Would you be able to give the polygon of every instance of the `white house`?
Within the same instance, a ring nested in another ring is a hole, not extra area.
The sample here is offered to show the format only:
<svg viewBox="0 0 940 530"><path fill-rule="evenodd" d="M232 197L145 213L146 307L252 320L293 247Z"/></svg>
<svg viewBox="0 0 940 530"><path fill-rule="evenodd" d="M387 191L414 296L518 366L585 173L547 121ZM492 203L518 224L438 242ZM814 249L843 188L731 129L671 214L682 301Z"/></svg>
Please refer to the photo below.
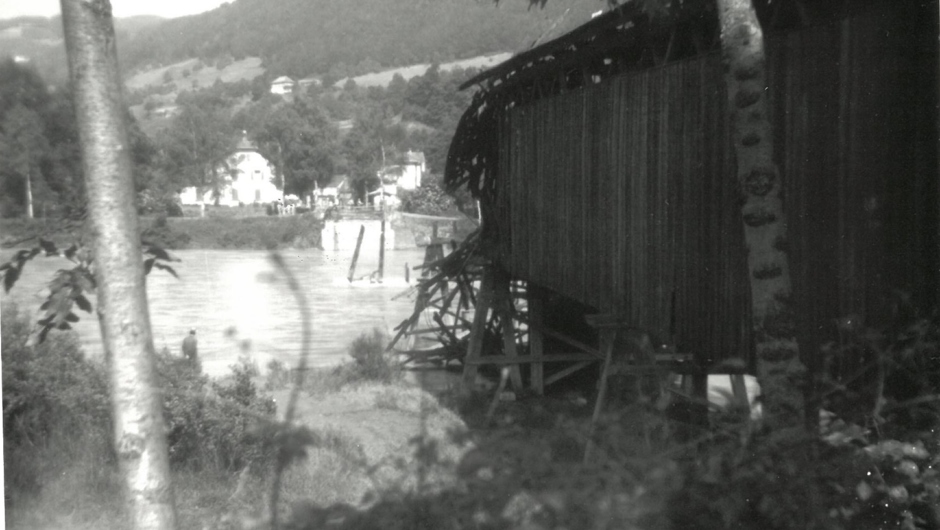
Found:
<svg viewBox="0 0 940 530"><path fill-rule="evenodd" d="M328 184L322 188L316 186L313 193L314 199L316 205L326 207L340 205L347 201L351 198L352 192L346 175L334 175Z"/></svg>
<svg viewBox="0 0 940 530"><path fill-rule="evenodd" d="M292 94L294 89L295 81L291 78L287 76L280 76L271 82L270 92L273 94L283 95L288 94Z"/></svg>
<svg viewBox="0 0 940 530"><path fill-rule="evenodd" d="M277 188L271 164L257 150L256 146L247 138L245 131L235 150L218 169L220 174L225 175L223 184L219 191L218 198L218 205L235 206L240 204L263 203L272 203L283 199L283 192ZM200 204L216 204L216 198L212 189L206 189L200 194L196 187L187 187L180 194L181 203L185 205Z"/></svg>
<svg viewBox="0 0 940 530"><path fill-rule="evenodd" d="M398 181L398 187L405 190L413 190L421 186L422 178L426 171L426 161L424 153L419 151L415 152L410 150L405 153L402 166L403 170L401 178Z"/></svg>
<svg viewBox="0 0 940 530"><path fill-rule="evenodd" d="M423 152L410 150L403 154L401 165L387 166L377 174L384 184L392 184L394 188L405 190L414 190L421 186L422 178L426 171L426 160ZM393 189L391 194L395 194L395 189Z"/></svg>

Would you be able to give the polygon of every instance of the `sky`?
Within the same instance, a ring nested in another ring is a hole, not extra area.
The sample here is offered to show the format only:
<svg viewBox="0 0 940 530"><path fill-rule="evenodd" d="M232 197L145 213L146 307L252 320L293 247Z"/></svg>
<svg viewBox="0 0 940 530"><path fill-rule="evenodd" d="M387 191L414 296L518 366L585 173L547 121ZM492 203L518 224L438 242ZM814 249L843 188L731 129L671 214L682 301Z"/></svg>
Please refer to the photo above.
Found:
<svg viewBox="0 0 940 530"><path fill-rule="evenodd" d="M138 15L157 15L169 18L195 14L214 9L225 2L221 0L111 0L114 17L126 17ZM0 0L0 19L10 18L22 16L52 16L60 13L59 0Z"/></svg>

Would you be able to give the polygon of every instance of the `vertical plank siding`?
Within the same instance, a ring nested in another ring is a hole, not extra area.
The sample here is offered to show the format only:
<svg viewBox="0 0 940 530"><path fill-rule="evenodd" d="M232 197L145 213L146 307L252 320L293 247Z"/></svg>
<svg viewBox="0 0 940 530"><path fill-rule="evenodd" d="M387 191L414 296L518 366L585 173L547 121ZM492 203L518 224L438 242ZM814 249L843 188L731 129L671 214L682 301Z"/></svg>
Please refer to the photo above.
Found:
<svg viewBox="0 0 940 530"><path fill-rule="evenodd" d="M588 87L504 110L499 131L500 159L496 194L499 256L512 275L550 289L602 311L623 313L636 325L665 337L674 333L680 349L701 352L707 360L750 354L749 298L745 256L720 56L711 54L636 73L625 74ZM870 15L768 38L768 81L772 119L788 214L794 293L805 351L813 349L834 334L834 318L854 313L878 322L890 317L890 289L908 290L926 304L935 304L938 282L936 108L936 29L931 25L911 35L911 20L898 16Z"/></svg>

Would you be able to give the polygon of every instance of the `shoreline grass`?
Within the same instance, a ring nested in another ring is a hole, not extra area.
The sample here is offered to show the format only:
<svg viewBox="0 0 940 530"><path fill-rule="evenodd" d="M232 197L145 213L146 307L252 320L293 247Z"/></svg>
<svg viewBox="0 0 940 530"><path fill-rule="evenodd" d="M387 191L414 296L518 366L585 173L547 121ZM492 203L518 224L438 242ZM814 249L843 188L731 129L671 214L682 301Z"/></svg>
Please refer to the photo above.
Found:
<svg viewBox="0 0 940 530"><path fill-rule="evenodd" d="M190 249L232 249L261 250L321 248L320 238L323 222L311 214L290 216L236 216L212 215L202 218L185 217L181 218L141 217L140 227L143 240L169 250ZM77 221L62 229L67 224L60 219L0 219L0 245L6 247L23 248L35 245L39 237L53 241L58 245L69 245L87 238L84 227Z"/></svg>

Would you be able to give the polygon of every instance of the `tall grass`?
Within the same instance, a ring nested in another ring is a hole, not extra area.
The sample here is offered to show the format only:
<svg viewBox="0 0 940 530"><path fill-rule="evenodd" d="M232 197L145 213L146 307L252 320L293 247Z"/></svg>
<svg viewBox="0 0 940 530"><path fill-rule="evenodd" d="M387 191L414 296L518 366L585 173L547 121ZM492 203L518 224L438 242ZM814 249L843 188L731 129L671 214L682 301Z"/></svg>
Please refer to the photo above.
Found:
<svg viewBox="0 0 940 530"><path fill-rule="evenodd" d="M41 345L30 344L30 316L5 303L1 311L5 487L8 528L126 528L122 516L122 486L113 445L109 393L105 366L84 357L74 333L53 331ZM197 372L188 362L165 353L157 355L158 376L163 394L172 473L180 506L181 528L202 528L205 522L224 511L243 470L251 483L260 487L273 454L272 431L264 428L274 413L271 398L255 386L251 367L244 363L235 366L231 377L216 382Z"/></svg>
<svg viewBox="0 0 940 530"><path fill-rule="evenodd" d="M117 514L117 508L112 501L118 489L116 458L111 441L111 421L105 372L101 366L85 359L79 347L77 338L73 333L52 332L45 342L34 347L29 345L30 321L13 304L3 305L1 319L3 398L5 489L9 521L16 521L36 507L56 498L58 513L78 512L81 519L94 520L101 514ZM100 506L99 513L85 512L86 506Z"/></svg>

